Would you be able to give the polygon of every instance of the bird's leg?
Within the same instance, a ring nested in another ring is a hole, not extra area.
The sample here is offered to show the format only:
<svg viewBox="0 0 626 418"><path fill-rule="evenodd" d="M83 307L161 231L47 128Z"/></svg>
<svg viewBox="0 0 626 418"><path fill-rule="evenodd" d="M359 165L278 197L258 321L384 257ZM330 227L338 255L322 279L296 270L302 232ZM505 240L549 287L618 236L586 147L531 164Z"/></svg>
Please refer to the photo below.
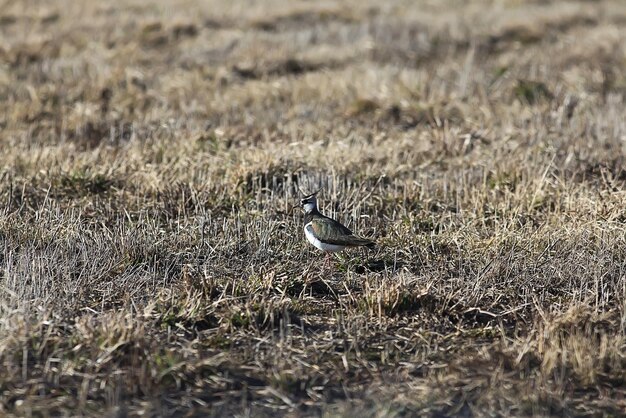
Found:
<svg viewBox="0 0 626 418"><path fill-rule="evenodd" d="M332 252L328 254L329 261L330 273L332 274L334 271L334 264Z"/></svg>
<svg viewBox="0 0 626 418"><path fill-rule="evenodd" d="M324 269L327 267L330 267L332 272L332 256L330 252L325 252L325 256Z"/></svg>

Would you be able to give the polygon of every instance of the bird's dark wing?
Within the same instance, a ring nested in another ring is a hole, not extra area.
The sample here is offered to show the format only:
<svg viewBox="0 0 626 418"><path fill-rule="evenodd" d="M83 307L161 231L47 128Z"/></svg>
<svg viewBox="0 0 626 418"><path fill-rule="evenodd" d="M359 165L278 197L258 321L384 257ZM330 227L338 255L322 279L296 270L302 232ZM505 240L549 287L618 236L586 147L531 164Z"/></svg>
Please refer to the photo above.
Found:
<svg viewBox="0 0 626 418"><path fill-rule="evenodd" d="M317 216L312 219L309 227L317 238L321 241L329 244L349 246L370 246L374 244L371 240L366 239L355 236L349 229L340 223L330 218L323 216Z"/></svg>

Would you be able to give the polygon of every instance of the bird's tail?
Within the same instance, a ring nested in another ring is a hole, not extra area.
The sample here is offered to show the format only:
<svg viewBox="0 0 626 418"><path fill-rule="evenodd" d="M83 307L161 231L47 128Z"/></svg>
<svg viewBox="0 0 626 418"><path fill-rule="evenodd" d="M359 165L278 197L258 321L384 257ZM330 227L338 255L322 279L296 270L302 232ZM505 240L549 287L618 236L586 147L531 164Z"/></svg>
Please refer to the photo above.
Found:
<svg viewBox="0 0 626 418"><path fill-rule="evenodd" d="M364 246L370 249L374 249L376 245L374 241L364 238L359 237L355 237L352 241L352 245L357 246Z"/></svg>

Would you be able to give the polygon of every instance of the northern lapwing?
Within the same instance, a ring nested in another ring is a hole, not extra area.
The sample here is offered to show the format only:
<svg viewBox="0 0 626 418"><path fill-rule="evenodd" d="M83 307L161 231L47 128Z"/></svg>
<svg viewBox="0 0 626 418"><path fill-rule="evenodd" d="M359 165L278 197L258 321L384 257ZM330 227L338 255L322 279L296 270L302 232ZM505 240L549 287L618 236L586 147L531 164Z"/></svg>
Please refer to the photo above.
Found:
<svg viewBox="0 0 626 418"><path fill-rule="evenodd" d="M316 192L305 197L301 200L300 205L305 213L305 223L304 228L305 236L312 245L326 253L326 262L329 262L330 253L341 251L348 247L354 247L365 246L369 248L375 247L374 241L364 238L356 236L346 227L337 221L322 214L318 211Z"/></svg>

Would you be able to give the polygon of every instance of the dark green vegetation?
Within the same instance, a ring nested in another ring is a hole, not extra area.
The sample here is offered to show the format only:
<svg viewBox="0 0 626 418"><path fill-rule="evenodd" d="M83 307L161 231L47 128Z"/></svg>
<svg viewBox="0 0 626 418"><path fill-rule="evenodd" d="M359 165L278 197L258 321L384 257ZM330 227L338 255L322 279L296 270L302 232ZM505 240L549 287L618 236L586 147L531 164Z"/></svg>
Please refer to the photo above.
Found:
<svg viewBox="0 0 626 418"><path fill-rule="evenodd" d="M626 123L626 4L618 0L574 2L462 1L236 2L215 1L105 2L56 0L7 2L0 6L0 409L2 416L51 415L123 416L187 415L394 416L619 416L626 407L626 175L624 169ZM322 186L321 209L366 237L377 237L377 251L349 250L335 260L334 274L321 274L322 256L304 240L301 212L292 209L301 188L308 192Z"/></svg>

